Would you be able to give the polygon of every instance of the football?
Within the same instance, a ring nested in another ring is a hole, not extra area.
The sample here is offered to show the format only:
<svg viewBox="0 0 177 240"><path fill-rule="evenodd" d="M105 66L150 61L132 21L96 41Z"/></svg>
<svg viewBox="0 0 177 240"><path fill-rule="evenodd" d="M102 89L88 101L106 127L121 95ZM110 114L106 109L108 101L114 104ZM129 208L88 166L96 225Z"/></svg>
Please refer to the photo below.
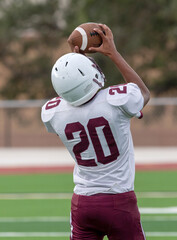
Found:
<svg viewBox="0 0 177 240"><path fill-rule="evenodd" d="M93 51L91 51L87 50L91 47L99 47L102 43L102 39L100 35L95 31L92 29L97 28L101 29L98 23L94 23L90 22L91 23L84 23L75 28L73 32L71 34L68 39L68 42L71 48L72 51L75 46L78 46L81 52L86 53L93 53Z"/></svg>

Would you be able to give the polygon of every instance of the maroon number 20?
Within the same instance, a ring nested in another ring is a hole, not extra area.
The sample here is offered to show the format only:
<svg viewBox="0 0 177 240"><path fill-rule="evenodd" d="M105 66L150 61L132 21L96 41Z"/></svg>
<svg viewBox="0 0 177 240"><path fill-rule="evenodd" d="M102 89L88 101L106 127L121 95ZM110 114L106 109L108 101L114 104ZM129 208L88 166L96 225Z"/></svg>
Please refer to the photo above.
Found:
<svg viewBox="0 0 177 240"><path fill-rule="evenodd" d="M107 164L111 162L116 160L119 155L119 153L118 148L113 135L109 124L107 120L103 117L97 117L99 118L90 119L88 122L87 127L90 138L93 145L94 150L96 154L98 163ZM88 149L90 142L89 144L89 139L87 135L87 133L83 125L79 122L73 122L75 123L70 123L66 125L65 129L65 133L68 140L72 140L75 138L74 137L73 133L78 132L79 132L80 142L75 145L74 144L73 151L74 153L78 164L86 167L97 166L95 159L83 160L81 156L81 152L82 153ZM105 156L96 128L98 127L102 127L103 134L106 140L107 144L108 148L109 146L110 155L106 156Z"/></svg>

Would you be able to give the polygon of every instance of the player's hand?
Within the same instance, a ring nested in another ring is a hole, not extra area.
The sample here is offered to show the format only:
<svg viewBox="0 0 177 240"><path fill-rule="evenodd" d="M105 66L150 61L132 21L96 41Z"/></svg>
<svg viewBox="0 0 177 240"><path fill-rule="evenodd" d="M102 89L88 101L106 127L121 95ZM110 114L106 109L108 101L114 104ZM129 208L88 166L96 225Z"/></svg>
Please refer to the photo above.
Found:
<svg viewBox="0 0 177 240"><path fill-rule="evenodd" d="M101 30L98 28L94 28L94 32L95 31L100 35L102 39L102 43L100 47L95 47L97 48L91 47L88 49L91 51L99 52L107 56L110 56L116 52L117 52L113 37L113 35L111 30L107 25L103 24L99 24L99 26L100 26L102 30Z"/></svg>
<svg viewBox="0 0 177 240"><path fill-rule="evenodd" d="M83 52L81 52L78 46L74 46L72 50L71 48L72 52L77 53L79 53L85 55Z"/></svg>

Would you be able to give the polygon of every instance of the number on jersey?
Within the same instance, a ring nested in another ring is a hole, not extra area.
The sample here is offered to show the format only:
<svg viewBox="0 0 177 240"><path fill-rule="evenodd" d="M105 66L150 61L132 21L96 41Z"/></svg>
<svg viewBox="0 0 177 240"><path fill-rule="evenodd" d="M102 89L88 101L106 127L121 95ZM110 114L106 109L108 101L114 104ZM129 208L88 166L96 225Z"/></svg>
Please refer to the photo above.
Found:
<svg viewBox="0 0 177 240"><path fill-rule="evenodd" d="M72 133L79 132L80 142L73 146L73 152L77 161L78 164L84 166L90 167L93 166L97 166L97 163L95 159L83 160L81 156L81 154L89 148L89 146L92 143L97 159L98 162L103 164L107 164L111 162L116 160L119 155L119 151L110 127L108 121L103 117L97 117L99 118L94 118L89 120L87 126L88 133L91 140L91 143L89 141L89 139L86 131L83 125L79 122L70 123L66 125L65 129L65 133L68 140L74 140L74 134ZM103 135L105 137L107 144L108 149L109 147L110 154L106 157L103 148L96 129L96 128L101 127L102 127Z"/></svg>

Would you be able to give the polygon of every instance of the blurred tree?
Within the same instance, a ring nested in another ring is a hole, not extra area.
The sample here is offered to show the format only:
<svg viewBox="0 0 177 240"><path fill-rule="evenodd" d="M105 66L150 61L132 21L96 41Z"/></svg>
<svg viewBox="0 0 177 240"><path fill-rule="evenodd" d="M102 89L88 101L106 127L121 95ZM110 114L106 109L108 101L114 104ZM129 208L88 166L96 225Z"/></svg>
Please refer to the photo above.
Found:
<svg viewBox="0 0 177 240"><path fill-rule="evenodd" d="M2 67L8 71L8 75L1 91L1 96L6 99L27 98L41 98L50 97L55 94L51 85L50 78L50 74L53 63L52 58L53 54L59 47L59 43L61 43L61 38L63 30L63 22L59 19L61 7L60 4L61 1L55 0L36 1L28 0L15 0L17 1L10 0L8 1L0 0L0 63Z"/></svg>
<svg viewBox="0 0 177 240"><path fill-rule="evenodd" d="M153 1L145 0L125 0L114 0L110 1L104 0L99 1L89 0L85 1L79 0L71 1L70 11L67 12L67 17L69 24L67 29L69 34L73 28L81 23L90 21L97 22L101 22L107 24L112 29L117 47L120 52L143 78L149 87L153 90L156 95L163 94L176 94L177 90L177 40L177 0L157 0ZM114 84L120 81L120 76L110 61L97 54L96 59L104 69L109 83Z"/></svg>
<svg viewBox="0 0 177 240"><path fill-rule="evenodd" d="M49 81L50 77L51 68L54 62L54 55L59 57L59 46L61 49L62 39L67 37L75 27L82 23L91 21L105 23L112 29L117 47L120 52L140 75L144 79L146 83L156 95L171 94L176 94L177 90L177 70L176 63L177 57L176 53L177 49L177 0L154 0L156 1L140 0L114 0L110 1L104 0L100 0L96 1L92 0L23 0L0 0L0 65L9 72L5 83L1 89L0 96L7 99L24 98L47 98L51 97L55 94ZM109 59L97 53L93 55L103 69L110 85L122 82L121 77L116 68ZM64 48L63 53L66 53Z"/></svg>

